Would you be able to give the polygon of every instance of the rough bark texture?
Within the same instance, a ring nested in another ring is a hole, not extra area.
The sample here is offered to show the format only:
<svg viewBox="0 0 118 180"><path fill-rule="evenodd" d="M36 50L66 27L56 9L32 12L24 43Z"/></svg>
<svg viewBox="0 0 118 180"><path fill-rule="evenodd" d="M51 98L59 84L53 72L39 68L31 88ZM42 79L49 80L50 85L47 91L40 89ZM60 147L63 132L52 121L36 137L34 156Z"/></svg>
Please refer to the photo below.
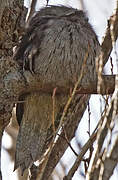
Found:
<svg viewBox="0 0 118 180"><path fill-rule="evenodd" d="M118 2L116 2L116 13L111 16L111 17L108 21L108 26L106 32L106 36L105 34L104 40L101 46L102 47L103 55L103 64L104 66L106 62L107 62L110 55L112 51L112 47L113 49L112 45L113 41L112 43L113 38L115 42L116 41L118 37ZM111 30L112 32L114 37L111 37ZM113 30L112 28L113 26Z"/></svg>
<svg viewBox="0 0 118 180"><path fill-rule="evenodd" d="M21 1L15 0L17 1L9 0L1 0L0 3L0 143L2 138L3 131L6 125L8 124L11 117L11 113L13 108L14 102L14 100L17 101L18 95L17 90L19 85L23 86L24 80L18 69L18 67L11 59L13 52L13 46L17 43L19 35L23 34L22 33L22 29L20 25L21 15L22 10L23 12L23 1ZM16 92L15 89L12 92L12 87L16 87ZM0 159L0 165L1 163L1 157ZM0 150L1 148L1 143L0 144ZM2 180L2 176L1 174L1 178Z"/></svg>
<svg viewBox="0 0 118 180"><path fill-rule="evenodd" d="M2 2L1 1L2 12L0 30L0 90L1 88L0 95L0 103L1 101L0 109L1 115L0 119L0 124L1 130L5 128L3 127L7 124L6 123L8 124L11 114L12 109L13 107L13 103L14 99L17 100L18 95L15 91L15 93L10 90L11 89L13 84L10 81L11 78L13 83L14 80L14 88L16 85L16 90L17 92L17 87L23 83L22 80L24 81L22 76L18 70L18 67L15 62L12 62L11 59L13 52L13 48L16 44L18 40L19 35L22 33L22 29L19 23L21 15L22 10L23 12L23 7L21 3L22 2L16 1L14 2L12 1L7 4L6 1ZM4 121L5 118L6 124Z"/></svg>

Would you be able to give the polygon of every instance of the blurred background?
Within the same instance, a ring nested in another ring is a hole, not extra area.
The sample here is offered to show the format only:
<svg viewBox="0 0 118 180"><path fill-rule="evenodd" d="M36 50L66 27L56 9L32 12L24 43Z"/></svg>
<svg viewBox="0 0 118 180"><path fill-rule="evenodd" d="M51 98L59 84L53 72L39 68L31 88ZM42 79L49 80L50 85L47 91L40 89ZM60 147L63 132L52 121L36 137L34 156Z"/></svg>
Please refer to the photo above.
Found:
<svg viewBox="0 0 118 180"><path fill-rule="evenodd" d="M105 34L105 31L107 27L107 21L114 11L116 3L116 0L76 0L49 0L49 5L63 5L70 6L75 8L84 10L86 13L89 19L89 21L93 27L98 37L100 43L101 43ZM89 138L88 132L89 128L91 134L100 118L105 105L105 95L104 97L99 95L92 95L90 100L89 105L75 134L75 136L71 142L71 144L75 151L78 153L83 145L84 145ZM16 121L15 111L14 107L13 114L13 115L10 123L6 129L3 136L2 145L2 162L3 180L7 180L5 179L12 180L25 180L27 176L27 172L25 173L25 177L21 177L19 171L19 170L13 172L14 165L15 145L17 135L18 131L18 125ZM73 164L76 158L76 157L70 148L68 148L64 155L61 159L54 171L53 174L52 179L57 180L62 180L64 175L66 174ZM116 64L115 50L113 50L111 56L111 57L105 66L104 71L105 74L116 74L117 71ZM73 180L83 180L85 179L84 172L84 161L78 169L73 178ZM38 10L42 7L46 5L46 0L37 0L37 3L36 10ZM116 168L113 175L112 174L111 180L117 180L118 178L118 167L116 167ZM29 0L25 0L24 2L24 6L30 9L30 5L31 1ZM116 47L118 50L118 42L116 42ZM111 66L113 63L113 71ZM84 156L87 157L88 153Z"/></svg>

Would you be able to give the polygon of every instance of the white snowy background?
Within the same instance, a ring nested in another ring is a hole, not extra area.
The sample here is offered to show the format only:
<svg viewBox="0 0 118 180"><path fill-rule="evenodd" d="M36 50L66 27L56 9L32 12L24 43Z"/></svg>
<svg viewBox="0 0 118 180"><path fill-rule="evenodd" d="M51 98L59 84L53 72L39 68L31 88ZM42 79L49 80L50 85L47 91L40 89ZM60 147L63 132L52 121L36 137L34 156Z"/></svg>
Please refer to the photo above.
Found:
<svg viewBox="0 0 118 180"><path fill-rule="evenodd" d="M100 42L101 44L104 34L105 34L105 30L107 26L107 21L114 11L114 9L116 4L116 0L84 0L85 10L89 18L89 22L91 23L97 35ZM92 95L91 100L90 98L91 124L91 134L94 129L97 123L101 116L101 108L104 107L104 101L102 97L98 95ZM2 162L3 180L17 180L17 176L16 172L13 172L13 163L10 162L10 158L6 152L3 148L2 151ZM88 113L88 109L84 114L83 118L76 132L76 137L79 142L83 145L87 140L89 138L87 133L88 129L88 117L89 119ZM49 5L53 4L54 5L65 5L80 9L82 8L79 0L49 0ZM69 169L72 165L74 161L76 158L72 151L71 151L69 147L61 160L63 163L66 168L67 166L66 173L67 173ZM11 138L4 131L3 142L3 147L6 147L8 147L7 148L11 146ZM37 3L36 10L38 10L42 7L46 5L46 0L37 0ZM73 180L84 180L85 178L80 175L80 169L78 169L73 178ZM104 72L108 74L112 73L111 72L110 67L111 66L109 61L105 67ZM118 169L116 168L113 175L110 180L118 180ZM113 61L114 69L113 69L115 74L117 73L116 70L116 64L115 55L113 51L112 53ZM62 179L61 175L63 175L63 171L60 164L58 164L56 168L57 171L60 172L60 179ZM71 144L78 154L77 144L74 138L71 143ZM29 8L30 6L31 1L29 0L25 0L24 5ZM57 178L54 174L54 180L59 180L59 178ZM80 168L83 169L83 162ZM117 42L117 46L118 48L118 44Z"/></svg>

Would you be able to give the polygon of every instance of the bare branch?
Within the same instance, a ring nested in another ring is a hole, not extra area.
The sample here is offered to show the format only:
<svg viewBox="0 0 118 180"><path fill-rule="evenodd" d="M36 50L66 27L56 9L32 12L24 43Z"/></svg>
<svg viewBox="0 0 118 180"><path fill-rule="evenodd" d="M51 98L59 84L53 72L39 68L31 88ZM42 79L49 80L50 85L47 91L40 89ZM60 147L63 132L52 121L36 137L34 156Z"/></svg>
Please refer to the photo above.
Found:
<svg viewBox="0 0 118 180"><path fill-rule="evenodd" d="M31 3L30 11L28 17L27 16L27 20L28 22L30 18L31 18L35 11L37 0L32 0Z"/></svg>
<svg viewBox="0 0 118 180"><path fill-rule="evenodd" d="M111 177L116 166L118 162L118 152L117 154L118 148L118 136L111 151L110 155L106 157L104 161L102 162L103 170L104 168L103 173L101 178L104 180L107 180ZM99 175L100 171L100 167L99 165L91 175L91 178L89 179L94 180L98 180Z"/></svg>
<svg viewBox="0 0 118 180"><path fill-rule="evenodd" d="M103 180L108 180L111 176L113 173L113 171L116 166L118 162L118 152L117 154L118 150L118 135L117 138L115 142L114 141L114 145L109 156L107 156L104 162L104 169L103 176Z"/></svg>
<svg viewBox="0 0 118 180"><path fill-rule="evenodd" d="M118 101L118 90L117 90L118 88L116 88L112 96L112 97L111 101L106 110L106 111L102 117L100 121L99 128L98 127L97 142L92 156L88 170L87 177L87 179L98 179L99 176L96 176L96 169L98 169L99 169L98 175L99 174L100 176L100 167L98 168L98 164L100 166L100 161L101 163L100 157L101 151L103 144L108 132L110 126L112 125L117 112L117 107L115 107L115 113L113 118L114 106L115 100ZM105 156L103 152L102 158ZM102 159L103 163L104 163L104 159Z"/></svg>
<svg viewBox="0 0 118 180"><path fill-rule="evenodd" d="M116 41L118 37L118 0L117 3L116 10L115 15L114 13L108 21L108 25L107 29L106 34L102 43L101 48L102 46L103 56L103 64L105 65L108 60L109 57L111 53L113 47L112 46L112 41L111 34L110 30L111 32L110 27L112 26L113 18L115 17L114 25L113 28L114 40Z"/></svg>
<svg viewBox="0 0 118 180"><path fill-rule="evenodd" d="M96 139L97 133L93 133L90 137L89 139L83 147L74 164L70 170L69 169L68 175L64 177L64 180L71 180L74 174L78 168L83 158L83 157L87 151L87 150L91 148L92 145Z"/></svg>

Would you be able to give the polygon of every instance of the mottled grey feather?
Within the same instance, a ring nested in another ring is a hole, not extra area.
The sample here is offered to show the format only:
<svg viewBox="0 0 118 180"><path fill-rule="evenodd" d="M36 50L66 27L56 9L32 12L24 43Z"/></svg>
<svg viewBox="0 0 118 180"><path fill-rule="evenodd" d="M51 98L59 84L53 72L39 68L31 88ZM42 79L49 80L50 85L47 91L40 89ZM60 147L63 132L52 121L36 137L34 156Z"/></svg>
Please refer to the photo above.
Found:
<svg viewBox="0 0 118 180"><path fill-rule="evenodd" d="M21 41L17 49L14 59L18 61L21 65L21 69L32 71L34 75L38 77L41 83L52 83L64 87L68 85L74 85L78 78L80 74L84 59L87 52L89 53L86 64L85 69L85 73L82 79L83 82L89 83L97 78L95 63L95 57L99 54L100 50L100 46L95 33L88 21L83 11L79 11L75 9L66 7L51 6L42 9L33 16L27 25L26 32ZM19 132L17 140L16 151L15 169L20 166L23 171L32 165L34 161L41 158L44 152L43 148L46 142L47 130L50 126L52 121L52 100L51 95L47 94L42 95L37 93L26 95L25 99L24 108L19 107L19 111L22 110L19 120L19 122L21 118L21 123ZM56 103L55 116L60 111L61 105L65 103L67 98L62 97L58 98L56 96Z"/></svg>

